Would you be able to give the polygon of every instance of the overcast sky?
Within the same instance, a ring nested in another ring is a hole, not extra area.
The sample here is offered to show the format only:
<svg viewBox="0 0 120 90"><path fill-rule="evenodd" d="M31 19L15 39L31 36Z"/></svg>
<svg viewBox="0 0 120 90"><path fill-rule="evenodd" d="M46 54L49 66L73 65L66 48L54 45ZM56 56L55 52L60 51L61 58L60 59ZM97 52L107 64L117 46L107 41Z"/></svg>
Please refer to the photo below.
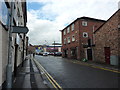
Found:
<svg viewBox="0 0 120 90"><path fill-rule="evenodd" d="M29 43L37 45L40 44L51 44L55 41L56 42L61 42L61 32L58 30L62 30L64 28L77 18L84 16L89 17L106 20L113 14L117 11L118 7L118 1L120 0L26 0L28 1L27 5L28 9L27 13L28 17L28 20L27 25L29 29L30 30L28 34L29 38Z"/></svg>

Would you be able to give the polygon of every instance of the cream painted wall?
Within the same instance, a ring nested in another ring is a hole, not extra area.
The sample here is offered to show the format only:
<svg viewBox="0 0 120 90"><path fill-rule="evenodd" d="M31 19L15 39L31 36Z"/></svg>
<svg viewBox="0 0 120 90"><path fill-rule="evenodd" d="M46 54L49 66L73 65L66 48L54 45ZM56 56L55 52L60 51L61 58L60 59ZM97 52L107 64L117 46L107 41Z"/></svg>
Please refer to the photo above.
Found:
<svg viewBox="0 0 120 90"><path fill-rule="evenodd" d="M6 77L6 67L8 59L8 33L3 27L2 29L2 83L5 81Z"/></svg>
<svg viewBox="0 0 120 90"><path fill-rule="evenodd" d="M16 34L12 34L12 39L13 37L12 42L12 73L14 70L14 66L15 54L15 40Z"/></svg>
<svg viewBox="0 0 120 90"><path fill-rule="evenodd" d="M22 38L18 37L20 38L19 43L18 49L17 54L18 52L17 57L17 66L19 66L20 65L22 61L22 55L23 49L22 45L23 47Z"/></svg>
<svg viewBox="0 0 120 90"><path fill-rule="evenodd" d="M1 90L1 86L6 79L6 69L8 58L8 31L7 31L3 28L1 24L0 25L0 88ZM21 3L17 4L16 5L16 14L19 7L20 13L21 16L22 14L22 17L18 19L18 22L17 19L19 17L15 16L16 17L15 22L18 23L19 21L19 26L23 26L24 25L23 14L22 10ZM12 51L11 49L12 55L12 71L14 71L14 64L15 50L15 42L16 34L12 34L13 37L12 40L13 38L12 43ZM18 50L17 67L18 66L21 64L22 58L22 49L23 51L22 44L23 46L22 42L22 38L21 38Z"/></svg>
<svg viewBox="0 0 120 90"><path fill-rule="evenodd" d="M2 84L2 27L0 23L0 88Z"/></svg>

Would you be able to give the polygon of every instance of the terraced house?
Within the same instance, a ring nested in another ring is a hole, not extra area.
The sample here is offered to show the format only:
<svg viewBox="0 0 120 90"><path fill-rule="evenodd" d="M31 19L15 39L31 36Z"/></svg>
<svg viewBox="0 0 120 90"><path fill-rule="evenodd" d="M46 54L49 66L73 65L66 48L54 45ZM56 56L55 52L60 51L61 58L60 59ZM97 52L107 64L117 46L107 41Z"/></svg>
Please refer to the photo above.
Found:
<svg viewBox="0 0 120 90"><path fill-rule="evenodd" d="M94 37L93 32L97 30L102 24L106 22L106 21L98 19L87 17L80 17L82 18L78 18L62 30L61 29L62 35L62 49L63 55L62 55L63 57L72 58L80 60L84 59L82 58L88 58L86 59L91 60L95 59L93 57L93 51L92 47L94 46Z"/></svg>
<svg viewBox="0 0 120 90"><path fill-rule="evenodd" d="M10 20L11 15L10 11L12 7L11 6L11 2L7 2L7 0L1 0L0 3L0 88L5 85L6 79L6 71L7 73L6 69L8 62L8 53L9 45L8 47L9 43L7 42L9 42L9 38L8 34L9 30ZM16 33L12 33L12 39L11 37L12 44L11 49L12 47L11 51L12 55L12 70L14 77L16 74L16 68L21 64L25 57L26 53L26 34ZM21 2L21 0L17 1L19 0L13 0L13 8L12 13L13 17L12 19L13 23L12 21L12 26L19 26L26 27L27 18L26 3L27 2Z"/></svg>

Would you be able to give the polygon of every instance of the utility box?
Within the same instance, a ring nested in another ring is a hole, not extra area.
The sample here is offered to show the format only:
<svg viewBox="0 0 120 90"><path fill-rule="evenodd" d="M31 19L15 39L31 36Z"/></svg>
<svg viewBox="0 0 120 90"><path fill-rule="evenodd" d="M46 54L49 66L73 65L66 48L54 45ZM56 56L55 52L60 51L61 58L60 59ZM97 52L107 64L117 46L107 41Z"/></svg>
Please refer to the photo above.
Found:
<svg viewBox="0 0 120 90"><path fill-rule="evenodd" d="M110 64L113 65L117 65L117 67L119 63L118 60L118 56L112 55L110 57Z"/></svg>

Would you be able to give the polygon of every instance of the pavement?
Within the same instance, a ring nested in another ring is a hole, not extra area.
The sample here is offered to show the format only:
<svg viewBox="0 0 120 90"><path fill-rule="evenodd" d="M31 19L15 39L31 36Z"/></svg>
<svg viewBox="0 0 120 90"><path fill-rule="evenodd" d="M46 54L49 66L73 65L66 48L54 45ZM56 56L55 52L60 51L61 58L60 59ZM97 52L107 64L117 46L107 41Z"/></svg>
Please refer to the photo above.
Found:
<svg viewBox="0 0 120 90"><path fill-rule="evenodd" d="M19 67L17 70L17 74L13 82L13 89L17 89L15 88L20 89L18 88L23 89L37 89L35 90L43 88L45 89L49 89L49 88L45 83L44 85L44 81L42 77L40 72L36 66L33 60L30 59L30 57L26 59L23 63L23 67Z"/></svg>

